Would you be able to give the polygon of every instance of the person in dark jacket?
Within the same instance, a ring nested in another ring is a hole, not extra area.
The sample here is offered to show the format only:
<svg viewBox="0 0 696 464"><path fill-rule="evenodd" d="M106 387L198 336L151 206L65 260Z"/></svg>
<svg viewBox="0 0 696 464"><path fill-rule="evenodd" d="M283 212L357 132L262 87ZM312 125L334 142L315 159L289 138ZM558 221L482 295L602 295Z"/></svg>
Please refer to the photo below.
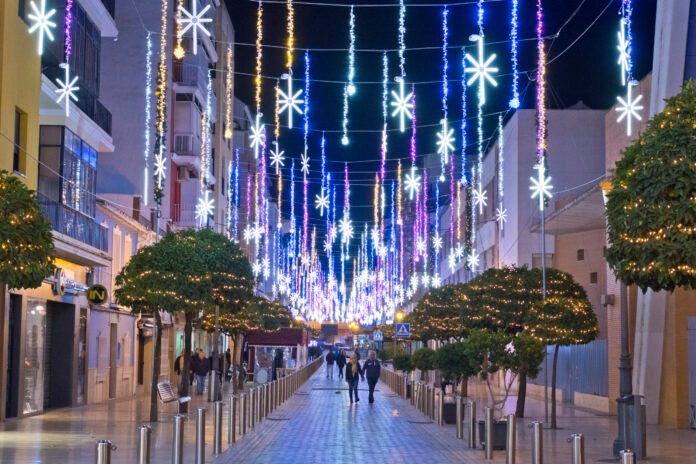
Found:
<svg viewBox="0 0 696 464"><path fill-rule="evenodd" d="M341 349L336 359L336 363L338 368L338 376L340 380L344 377L343 372L343 370L347 362L344 350Z"/></svg>
<svg viewBox="0 0 696 464"><path fill-rule="evenodd" d="M349 390L350 403L357 402L359 401L358 392L358 386L360 378L364 379L364 372L355 354L352 354L350 358L350 362L346 365L345 378L348 384Z"/></svg>
<svg viewBox="0 0 696 464"><path fill-rule="evenodd" d="M333 351L329 350L325 358L326 362L326 378L329 379L333 380L333 374L335 358Z"/></svg>
<svg viewBox="0 0 696 464"><path fill-rule="evenodd" d="M192 371L196 377L196 393L201 396L204 392L205 387L206 377L210 369L208 359L206 359L204 351L202 349L198 349L197 356L194 357L191 368Z"/></svg>
<svg viewBox="0 0 696 464"><path fill-rule="evenodd" d="M376 351L370 350L368 356L368 360L364 364L364 372L369 388L369 398L368 400L370 404L374 403L374 393L375 387L379 379L381 370L380 362L376 358Z"/></svg>

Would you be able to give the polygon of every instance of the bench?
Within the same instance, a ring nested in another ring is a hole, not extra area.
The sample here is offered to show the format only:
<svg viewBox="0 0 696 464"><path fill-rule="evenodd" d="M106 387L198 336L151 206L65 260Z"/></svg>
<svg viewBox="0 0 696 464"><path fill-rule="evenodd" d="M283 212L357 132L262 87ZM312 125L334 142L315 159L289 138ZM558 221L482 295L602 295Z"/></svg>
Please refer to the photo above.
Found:
<svg viewBox="0 0 696 464"><path fill-rule="evenodd" d="M177 412L181 414L181 405L187 403L192 400L190 396L180 397L178 395L175 391L171 383L167 381L162 381L157 384L157 388L159 397L161 402L165 404L175 402L177 403Z"/></svg>

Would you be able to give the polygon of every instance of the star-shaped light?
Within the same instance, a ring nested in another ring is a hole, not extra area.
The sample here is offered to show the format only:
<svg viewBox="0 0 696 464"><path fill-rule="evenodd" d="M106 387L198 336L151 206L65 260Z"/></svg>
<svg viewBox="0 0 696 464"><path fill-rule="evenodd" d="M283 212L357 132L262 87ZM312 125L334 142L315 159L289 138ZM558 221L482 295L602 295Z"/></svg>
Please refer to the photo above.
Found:
<svg viewBox="0 0 696 464"><path fill-rule="evenodd" d="M464 258L463 257L465 253L465 250L461 243L458 243L456 248L455 250L455 254L458 259Z"/></svg>
<svg viewBox="0 0 696 464"><path fill-rule="evenodd" d="M342 241L347 244L353 237L353 230L352 221L346 216L339 220L338 229L342 236Z"/></svg>
<svg viewBox="0 0 696 464"><path fill-rule="evenodd" d="M439 250L441 249L443 245L443 241L441 237L439 235L435 235L432 239L433 243L433 246L435 250Z"/></svg>
<svg viewBox="0 0 696 464"><path fill-rule="evenodd" d="M625 28L625 20L621 18L620 25L620 30L621 31L617 32L618 40L617 50L619 51L619 57L617 63L621 69L621 73L622 85L626 85L626 79L628 74L630 57L628 48L629 44L626 37Z"/></svg>
<svg viewBox="0 0 696 464"><path fill-rule="evenodd" d="M467 263L469 267L472 271L476 271L478 267L479 263L479 254L474 250L473 249L469 255L468 255L467 259Z"/></svg>
<svg viewBox="0 0 696 464"><path fill-rule="evenodd" d="M192 11L190 12L180 5L179 11L187 17L177 17L177 23L186 25L181 30L178 35L179 38L183 37L186 32L191 29L193 38L193 52L196 56L198 45L198 34L201 32L210 38L211 34L205 27L204 24L212 22L212 18L205 18L204 15L210 9L210 5L206 5L200 12L197 11L198 5L197 0L192 0Z"/></svg>
<svg viewBox="0 0 696 464"><path fill-rule="evenodd" d="M507 222L507 210L501 205L496 209L495 218L496 216L496 220L500 225L502 230L504 222Z"/></svg>
<svg viewBox="0 0 696 464"><path fill-rule="evenodd" d="M470 67L466 67L465 72L473 74L468 81L467 85L471 85L474 81L478 80L479 94L479 103L482 105L486 103L486 96L485 89L486 81L490 83L492 86L497 87L497 82L491 75L499 71L498 67L494 67L490 66L496 57L496 54L491 54L488 58L484 58L484 45L482 36L474 35L471 39L478 41L478 58L475 58L467 52L465 56L471 65Z"/></svg>
<svg viewBox="0 0 696 464"><path fill-rule="evenodd" d="M424 239L421 238L417 240L417 249L418 253L422 255L425 253L426 249L426 243Z"/></svg>
<svg viewBox="0 0 696 464"><path fill-rule="evenodd" d="M435 288L439 288L441 285L441 279L439 275L437 274L435 274L431 279L431 286Z"/></svg>
<svg viewBox="0 0 696 464"><path fill-rule="evenodd" d="M304 152L301 156L301 172L306 176L310 175L309 174L309 163L310 159L308 155Z"/></svg>
<svg viewBox="0 0 696 464"><path fill-rule="evenodd" d="M245 228L243 232L243 237L247 244L251 241L255 239L255 234L256 232L254 227L248 224Z"/></svg>
<svg viewBox="0 0 696 464"><path fill-rule="evenodd" d="M626 119L627 127L627 135L632 136L632 121L634 118L638 121L643 120L640 113L643 109L643 107L640 103L643 96L639 95L632 99L632 91L633 83L629 83L627 86L627 96L625 100L621 97L617 97L618 102L623 105L616 108L616 111L620 114L616 122L620 122Z"/></svg>
<svg viewBox="0 0 696 464"><path fill-rule="evenodd" d="M553 187L550 183L552 177L547 177L545 173L545 168L543 162L536 165L535 168L538 172L538 178L530 177L532 184L529 189L532 191L532 199L537 198L539 199L539 209L544 210L545 199L553 197L551 191Z"/></svg>
<svg viewBox="0 0 696 464"><path fill-rule="evenodd" d="M444 164L448 164L449 153L455 149L453 143L456 139L453 137L454 129L448 127L448 122L446 118L441 121L442 126L441 130L437 133L438 141L437 140L438 151L437 152L443 156L444 160Z"/></svg>
<svg viewBox="0 0 696 464"><path fill-rule="evenodd" d="M255 158L258 159L260 149L265 143L266 138L265 127L261 122L262 113L256 114L254 125L250 129L250 145L254 150Z"/></svg>
<svg viewBox="0 0 696 464"><path fill-rule="evenodd" d="M407 300L410 300L413 296L413 291L409 288L406 292L406 296Z"/></svg>
<svg viewBox="0 0 696 464"><path fill-rule="evenodd" d="M483 209L487 204L487 191L482 189L480 185L478 189L473 190L473 201L474 205L479 207L479 213L483 215Z"/></svg>
<svg viewBox="0 0 696 464"><path fill-rule="evenodd" d="M46 10L46 0L41 0L40 7L37 7L34 1L29 2L33 13L28 14L27 18L33 22L32 26L27 30L30 34L38 31L38 54L43 55L44 37L45 35L51 41L55 40L51 29L56 27L57 24L50 19L57 13L55 9Z"/></svg>
<svg viewBox="0 0 696 464"><path fill-rule="evenodd" d="M304 90L300 89L293 93L292 80L292 76L286 76L287 82L288 84L287 93L277 88L279 109L278 108L279 113L288 112L288 126L291 130L293 127L293 112L295 111L299 114L303 114L303 110L299 105L304 103L304 99L300 98Z"/></svg>
<svg viewBox="0 0 696 464"><path fill-rule="evenodd" d="M280 150L279 146L277 141L272 142L276 148L271 150L271 166L275 166L275 172L278 176L280 167L284 167L284 159L285 161L284 151Z"/></svg>
<svg viewBox="0 0 696 464"><path fill-rule="evenodd" d="M324 251L328 254L331 252L332 248L332 242L329 237L326 237L324 241Z"/></svg>
<svg viewBox="0 0 696 464"><path fill-rule="evenodd" d="M402 77L398 77L399 89L398 95L395 91L391 92L393 100L390 104L394 109L392 113L392 117L399 116L400 120L400 128L401 132L405 132L405 118L413 119L413 110L414 106L413 101L413 92L405 93L405 83Z"/></svg>
<svg viewBox="0 0 696 464"><path fill-rule="evenodd" d="M155 170L154 174L156 178L157 182L158 188L162 189L162 183L166 176L166 172L167 168L166 163L167 160L164 154L164 148L160 145L160 150L155 156L155 163L154 161Z"/></svg>
<svg viewBox="0 0 696 464"><path fill-rule="evenodd" d="M453 252L452 251L448 257L448 266L452 272L453 272L456 267L457 259L457 257L455 253Z"/></svg>
<svg viewBox="0 0 696 464"><path fill-rule="evenodd" d="M252 266L252 270L254 275L257 277L260 275L263 269L262 265L259 261L255 261Z"/></svg>
<svg viewBox="0 0 696 464"><path fill-rule="evenodd" d="M323 216L324 209L329 209L329 195L322 189L322 193L315 195L315 209L320 210L320 216L324 217Z"/></svg>
<svg viewBox="0 0 696 464"><path fill-rule="evenodd" d="M59 86L56 90L56 92L59 96L56 101L60 104L65 99L65 106L66 116L69 117L70 113L70 100L77 102L78 100L76 93L80 88L76 85L79 76L75 76L70 80L70 68L69 63L64 63L63 66L65 70L65 80L56 79Z"/></svg>
<svg viewBox="0 0 696 464"><path fill-rule="evenodd" d="M270 275L270 262L269 258L264 257L262 260L263 273L263 277L267 279Z"/></svg>
<svg viewBox="0 0 696 464"><path fill-rule="evenodd" d="M430 278L427 273L425 273L422 275L421 282L424 288L428 286L430 282Z"/></svg>
<svg viewBox="0 0 696 464"><path fill-rule="evenodd" d="M209 190L206 189L204 195L198 199L198 203L196 206L195 216L198 221L200 226L206 225L209 218L213 214L214 208L214 198L209 198Z"/></svg>
<svg viewBox="0 0 696 464"><path fill-rule="evenodd" d="M411 172L406 175L404 185L405 190L409 193L409 197L412 201L414 195L420 191L420 184L421 176L417 175L416 169L415 165L411 167Z"/></svg>
<svg viewBox="0 0 696 464"><path fill-rule="evenodd" d="M418 287L419 283L419 278L417 274L415 274L411 276L410 281L410 285L414 292Z"/></svg>

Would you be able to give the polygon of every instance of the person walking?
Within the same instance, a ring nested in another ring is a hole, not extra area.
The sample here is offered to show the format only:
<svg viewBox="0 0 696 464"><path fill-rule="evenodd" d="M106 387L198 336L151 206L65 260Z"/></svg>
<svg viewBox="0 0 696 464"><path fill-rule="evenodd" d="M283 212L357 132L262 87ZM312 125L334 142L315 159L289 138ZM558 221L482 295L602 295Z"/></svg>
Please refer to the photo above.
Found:
<svg viewBox="0 0 696 464"><path fill-rule="evenodd" d="M201 395L203 394L205 389L206 377L210 369L209 363L205 356L205 354L203 350L199 348L196 356L194 357L191 369L196 377L196 394Z"/></svg>
<svg viewBox="0 0 696 464"><path fill-rule="evenodd" d="M325 358L326 362L326 373L327 371L326 378L332 380L333 380L333 367L335 361L335 357L334 353L330 350L328 350L328 352Z"/></svg>
<svg viewBox="0 0 696 464"><path fill-rule="evenodd" d="M336 358L336 362L338 369L338 375L339 379L343 379L344 375L343 372L347 361L346 359L345 352L342 348L339 352L338 356Z"/></svg>
<svg viewBox="0 0 696 464"><path fill-rule="evenodd" d="M352 354L350 358L350 362L346 365L345 378L348 384L349 390L350 403L357 402L359 401L358 392L358 386L360 378L364 379L364 372L355 354Z"/></svg>
<svg viewBox="0 0 696 464"><path fill-rule="evenodd" d="M370 350L368 354L368 358L364 365L364 374L367 380L369 388L369 397L368 401L370 404L374 403L374 393L375 387L378 381L380 376L381 368L380 362L376 358L376 353L374 350Z"/></svg>

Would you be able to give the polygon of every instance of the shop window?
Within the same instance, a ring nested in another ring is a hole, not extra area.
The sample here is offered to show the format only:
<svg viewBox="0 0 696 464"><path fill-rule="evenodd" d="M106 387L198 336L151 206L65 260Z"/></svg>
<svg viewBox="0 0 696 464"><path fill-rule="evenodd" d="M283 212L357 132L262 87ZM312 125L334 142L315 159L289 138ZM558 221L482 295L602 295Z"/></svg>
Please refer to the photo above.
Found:
<svg viewBox="0 0 696 464"><path fill-rule="evenodd" d="M46 379L46 354L47 332L46 301L30 299L27 301L26 322L24 368L24 390L23 413L29 414L44 410L44 387Z"/></svg>

